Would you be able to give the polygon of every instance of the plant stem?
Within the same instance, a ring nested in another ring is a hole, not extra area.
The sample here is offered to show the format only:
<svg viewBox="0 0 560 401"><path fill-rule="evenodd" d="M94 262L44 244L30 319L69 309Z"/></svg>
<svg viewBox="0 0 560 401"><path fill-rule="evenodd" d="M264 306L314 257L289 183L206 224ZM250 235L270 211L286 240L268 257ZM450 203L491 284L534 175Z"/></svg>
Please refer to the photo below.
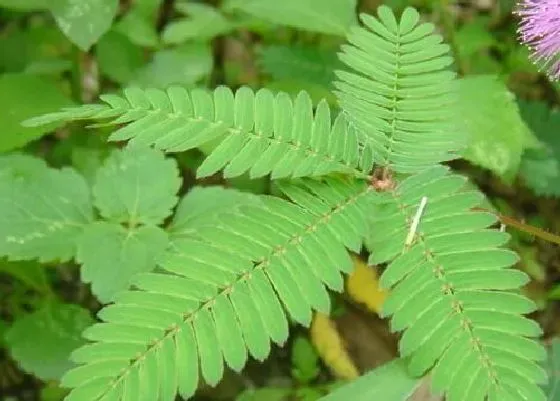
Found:
<svg viewBox="0 0 560 401"><path fill-rule="evenodd" d="M521 222L511 217L497 213L487 209L480 207L475 207L474 210L482 211L490 213L495 214L502 224L516 228L516 229L530 234L534 236L542 239L546 241L560 245L560 236L553 234L541 229Z"/></svg>
<svg viewBox="0 0 560 401"><path fill-rule="evenodd" d="M72 45L72 51L71 56L72 60L71 81L71 92L73 100L79 104L83 103L82 102L82 51L76 45Z"/></svg>

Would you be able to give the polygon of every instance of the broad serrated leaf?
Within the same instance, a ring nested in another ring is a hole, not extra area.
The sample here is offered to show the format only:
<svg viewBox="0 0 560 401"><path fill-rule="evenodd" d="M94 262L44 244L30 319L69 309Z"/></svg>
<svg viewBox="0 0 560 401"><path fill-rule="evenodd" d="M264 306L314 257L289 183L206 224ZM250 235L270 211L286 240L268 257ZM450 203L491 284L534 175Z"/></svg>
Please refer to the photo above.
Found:
<svg viewBox="0 0 560 401"><path fill-rule="evenodd" d="M163 153L150 148L130 146L122 150L115 150L105 161L102 167L98 170L93 188L94 203L104 218L109 220L132 225L141 224L159 224L170 214L177 201L176 194L180 187L181 182L176 161L170 158L165 158Z"/></svg>
<svg viewBox="0 0 560 401"><path fill-rule="evenodd" d="M109 29L116 14L119 4L118 0L57 0L50 3L50 8L57 24L63 33L75 44L82 50L86 51Z"/></svg>
<svg viewBox="0 0 560 401"><path fill-rule="evenodd" d="M497 77L484 75L464 78L459 81L459 100L458 107L460 112L461 124L469 138L469 144L463 156L473 163L488 169L506 180L511 181L517 174L520 165L522 152L528 148L536 146L537 142L521 117L514 96Z"/></svg>
<svg viewBox="0 0 560 401"><path fill-rule="evenodd" d="M38 259L42 261L69 260L75 255L76 239L81 233L84 226L92 220L93 216L89 189L83 177L70 168L58 169L47 168L45 164L30 156L14 155L0 157L0 238L0 254L14 260L23 260ZM43 164L43 168L38 167Z"/></svg>
<svg viewBox="0 0 560 401"><path fill-rule="evenodd" d="M29 372L43 380L59 380L66 371L76 365L69 360L70 353L76 348L83 345L85 341L81 336L81 332L87 327L94 323L89 311L76 305L68 304L49 303L39 310L16 320L8 330L5 337L7 347L11 355L25 371Z"/></svg>
<svg viewBox="0 0 560 401"><path fill-rule="evenodd" d="M0 121L2 121L2 129L0 133L0 152L16 149L48 133L62 124L53 123L46 126L29 128L21 125L22 121L35 115L55 110L73 105L72 101L65 96L55 83L45 78L24 74L5 74L0 77Z"/></svg>
<svg viewBox="0 0 560 401"><path fill-rule="evenodd" d="M235 26L215 8L204 4L191 3L187 3L180 9L189 17L176 20L167 24L162 34L163 42L167 44L177 44L192 40L202 41L211 39L219 35L225 34L233 30Z"/></svg>
<svg viewBox="0 0 560 401"><path fill-rule="evenodd" d="M521 114L528 126L534 133L537 138L542 143L542 147L538 149L530 149L524 152L521 162L520 171L520 175L530 189L531 188L537 195L546 196L560 196L560 137L558 134L560 130L560 112L550 110L545 103L521 101L520 106Z"/></svg>
<svg viewBox="0 0 560 401"><path fill-rule="evenodd" d="M248 205L256 205L260 204L259 197L249 193L242 192L237 190L220 187L194 187L180 200L168 230L173 239L195 234L198 227L208 224L208 220L219 218L220 213L230 212Z"/></svg>
<svg viewBox="0 0 560 401"><path fill-rule="evenodd" d="M136 228L126 228L120 225L106 222L95 222L86 227L78 242L77 261L82 264L81 271L81 281L92 284L92 292L99 300L105 303L113 300L115 294L128 288L132 278L136 273L152 271L156 265L156 259L161 255L168 245L168 237L164 230L156 226L143 226Z"/></svg>
<svg viewBox="0 0 560 401"><path fill-rule="evenodd" d="M232 10L240 10L255 17L263 19L279 25L286 25L304 30L341 36L345 34L348 27L356 23L355 11L356 7L356 0L339 0L335 1L315 0L285 0L281 2L274 0L230 0L223 6L227 9Z"/></svg>

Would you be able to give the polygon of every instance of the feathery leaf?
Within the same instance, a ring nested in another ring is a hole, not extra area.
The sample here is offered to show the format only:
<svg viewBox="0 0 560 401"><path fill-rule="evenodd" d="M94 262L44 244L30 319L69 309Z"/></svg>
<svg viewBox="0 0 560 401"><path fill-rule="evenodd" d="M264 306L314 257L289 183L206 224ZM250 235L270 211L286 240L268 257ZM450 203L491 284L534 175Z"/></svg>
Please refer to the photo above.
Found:
<svg viewBox="0 0 560 401"><path fill-rule="evenodd" d="M449 46L442 43L442 37L432 33L435 25L428 23L418 24L419 15L413 8L405 8L399 24L388 6L381 6L378 10L379 19L362 13L361 20L365 27L353 27L347 36L348 45L343 45L340 58L348 69L336 72L338 79L335 83L337 97L346 117L357 130L360 142L373 147L376 163L399 172L412 173L437 163L456 158L456 151L460 148L461 140L454 128L453 111L456 98L454 78L456 74L446 69L452 62L452 58L448 56Z"/></svg>
<svg viewBox="0 0 560 401"><path fill-rule="evenodd" d="M373 166L373 149L359 145L356 131L346 123L345 118L340 114L332 124L330 111L325 101L320 102L314 114L310 97L304 92L300 92L294 103L286 93L274 94L264 88L255 93L251 89L243 87L234 94L229 88L221 87L211 93L198 89L190 91L180 87L172 87L165 91L150 89L144 91L137 88L126 88L124 98L114 95L101 96L106 105L89 105L63 110L59 112L29 120L24 124L34 126L61 120L108 120L108 125L127 124L111 135L110 140L117 141L129 140L133 145L150 145L167 152L180 152L195 148L214 140L220 141L196 172L198 177L209 176L223 169L226 178L239 176L248 171L252 179L270 174L275 178L318 176L334 172L344 172L363 177Z"/></svg>
<svg viewBox="0 0 560 401"><path fill-rule="evenodd" d="M172 400L177 392L188 399L197 387L199 367L203 380L214 386L223 374L225 362L232 369L239 370L244 366L249 354L261 361L270 353L270 340L281 345L288 337L288 324L283 309L297 322L310 325L313 308L328 314L331 302L324 286L340 291L344 287L340 271L350 271L352 262L343 244L352 243L366 234L347 229L357 219L364 220L372 190L363 182L334 179L302 180L297 184L283 183L281 188L296 199L299 205L312 198L320 208L309 211L302 207L277 198L260 196L261 204L251 204L235 209L204 225L199 222L191 234L185 229L160 260L161 271L137 274L133 280L134 289L119 293L114 304L104 308L98 315L103 321L86 330L83 336L94 342L77 350L72 358L82 366L68 372L62 380L63 385L74 388L68 398L72 401L95 401L105 399L123 400L129 394L145 394L151 400Z"/></svg>
<svg viewBox="0 0 560 401"><path fill-rule="evenodd" d="M381 286L392 289L383 307L383 313L391 318L392 331L404 331L400 343L400 354L410 358L409 369L416 376L433 367L432 386L435 392L445 392L449 400L482 401L485 396L516 400L546 400L538 385L546 380L546 372L536 363L547 357L544 348L533 339L543 334L537 323L520 315L534 311L535 305L516 291L529 280L525 273L509 268L518 258L512 251L501 248L509 239L509 234L487 227L497 221L493 214L469 211L481 199L462 190L466 178L448 173L448 168L437 166L405 179L387 199L384 216L376 220L374 226L385 228L373 240L377 252L372 253L371 259L378 262L393 259L381 277ZM404 243L423 195L428 197L427 205L422 215L412 244L408 246Z"/></svg>

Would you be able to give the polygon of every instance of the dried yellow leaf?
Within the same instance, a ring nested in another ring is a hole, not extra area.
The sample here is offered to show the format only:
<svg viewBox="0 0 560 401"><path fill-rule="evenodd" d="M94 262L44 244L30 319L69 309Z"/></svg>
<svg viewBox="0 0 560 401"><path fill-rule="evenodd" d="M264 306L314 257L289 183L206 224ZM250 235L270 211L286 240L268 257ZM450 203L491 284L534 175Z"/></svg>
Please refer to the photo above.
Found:
<svg viewBox="0 0 560 401"><path fill-rule="evenodd" d="M335 324L327 315L317 312L313 318L310 329L310 334L311 340L321 358L337 378L344 379L353 379L359 377L359 372L350 357L344 345L343 340L336 328Z"/></svg>
<svg viewBox="0 0 560 401"><path fill-rule="evenodd" d="M355 301L366 306L370 310L379 314L383 303L387 295L387 292L379 288L379 279L376 270L370 267L362 260L358 256L353 256L354 264L354 271L349 276L346 282L346 291L349 297Z"/></svg>

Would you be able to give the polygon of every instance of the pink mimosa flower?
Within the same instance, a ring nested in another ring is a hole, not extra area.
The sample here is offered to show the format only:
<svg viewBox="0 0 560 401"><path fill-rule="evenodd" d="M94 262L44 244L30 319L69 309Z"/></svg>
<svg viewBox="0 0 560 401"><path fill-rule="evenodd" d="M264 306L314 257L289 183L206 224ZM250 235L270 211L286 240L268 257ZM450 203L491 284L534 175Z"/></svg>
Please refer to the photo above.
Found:
<svg viewBox="0 0 560 401"><path fill-rule="evenodd" d="M560 0L521 0L517 11L516 12L521 18L519 29L520 38L522 42L528 45L531 52L531 60L553 80L560 79Z"/></svg>

